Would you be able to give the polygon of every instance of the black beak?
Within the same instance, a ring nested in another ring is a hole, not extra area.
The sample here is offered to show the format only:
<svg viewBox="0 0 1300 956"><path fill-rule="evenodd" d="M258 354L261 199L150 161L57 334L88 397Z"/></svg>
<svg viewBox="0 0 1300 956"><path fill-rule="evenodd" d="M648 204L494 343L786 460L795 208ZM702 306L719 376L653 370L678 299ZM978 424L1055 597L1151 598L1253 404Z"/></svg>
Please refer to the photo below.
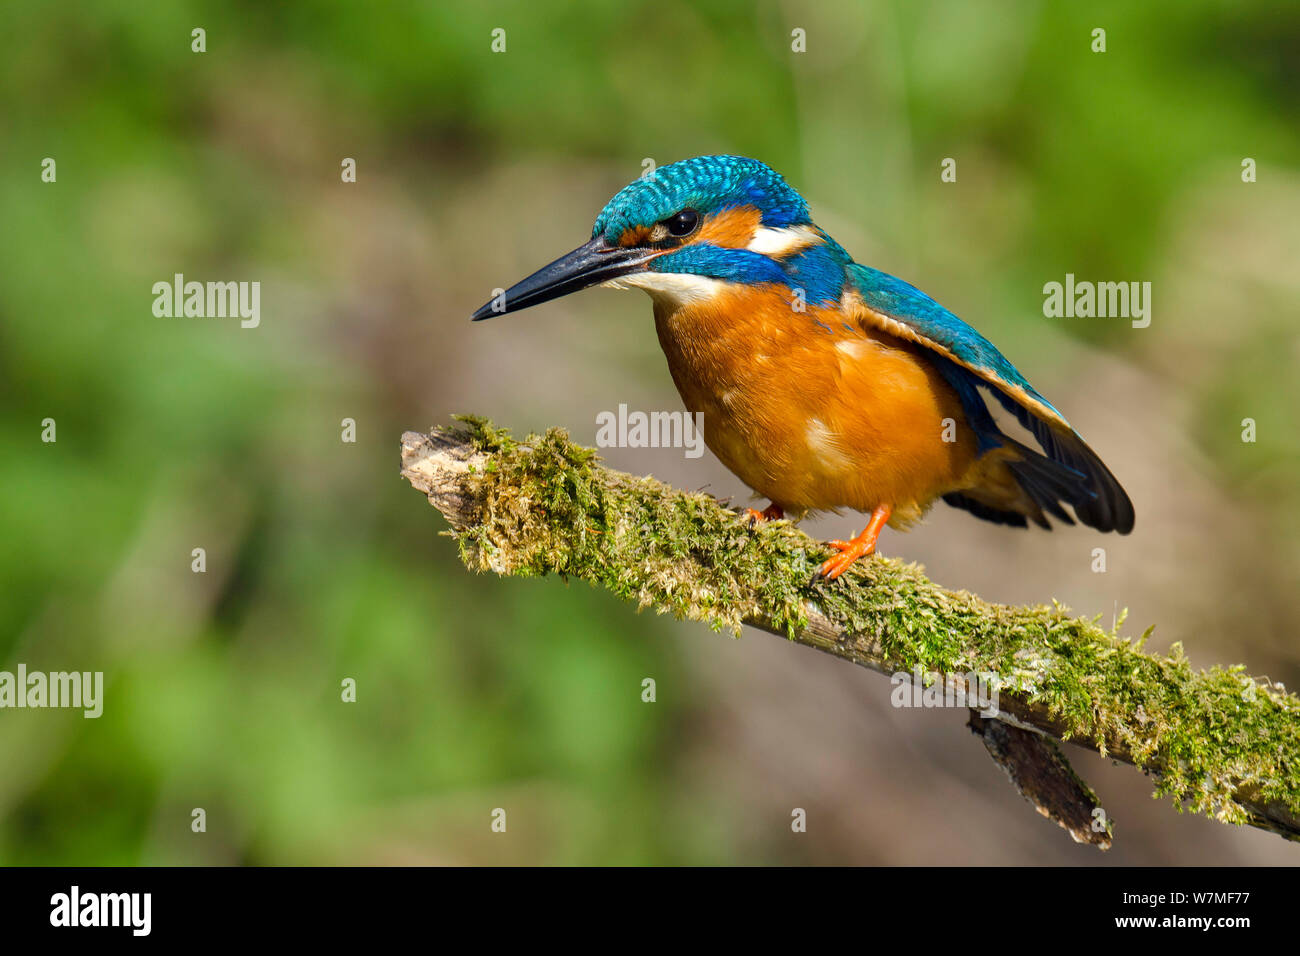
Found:
<svg viewBox="0 0 1300 956"><path fill-rule="evenodd" d="M611 279L641 271L646 263L663 250L636 247L628 248L609 246L603 237L599 236L552 262L483 305L471 317L475 322L497 315L520 310L566 295Z"/></svg>

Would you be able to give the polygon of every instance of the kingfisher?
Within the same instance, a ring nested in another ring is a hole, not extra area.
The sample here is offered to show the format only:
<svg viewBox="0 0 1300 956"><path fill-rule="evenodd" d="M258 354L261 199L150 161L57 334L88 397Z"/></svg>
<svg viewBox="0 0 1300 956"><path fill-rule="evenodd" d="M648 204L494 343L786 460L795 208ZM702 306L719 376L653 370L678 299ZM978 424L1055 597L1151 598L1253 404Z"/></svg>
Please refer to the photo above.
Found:
<svg viewBox="0 0 1300 956"><path fill-rule="evenodd" d="M1052 529L1048 518L1126 535L1134 526L1133 504L1113 474L1060 412L980 333L923 292L899 278L859 263L811 219L808 204L777 172L759 160L718 154L683 160L661 167L620 190L597 216L590 240L507 289L472 314L475 321L527 308L593 286L644 289L651 297L656 330L671 376L689 413L702 413L705 445L769 506L744 511L749 524L845 509L871 515L860 535L827 543L832 552L813 577L833 581L857 560L874 552L884 526L906 531L938 500L992 523ZM1038 448L1005 433L991 414L986 396L1008 411Z"/></svg>

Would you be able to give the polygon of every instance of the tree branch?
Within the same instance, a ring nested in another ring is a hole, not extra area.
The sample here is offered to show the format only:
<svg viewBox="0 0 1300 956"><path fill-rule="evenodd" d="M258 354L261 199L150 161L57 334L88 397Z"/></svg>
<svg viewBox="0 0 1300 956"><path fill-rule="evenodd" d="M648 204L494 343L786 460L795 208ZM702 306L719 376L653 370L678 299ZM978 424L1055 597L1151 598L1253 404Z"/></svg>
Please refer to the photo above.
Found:
<svg viewBox="0 0 1300 956"><path fill-rule="evenodd" d="M636 477L602 467L593 451L573 445L559 428L519 442L482 419L465 418L459 427L403 435L402 473L448 519L467 568L507 575L558 575L581 578L643 606L739 632L743 622L893 677L895 700L921 695L972 708L971 727L1026 798L1080 841L1108 848L1111 827L1096 798L1071 769L1055 740L1067 741L1146 770L1178 807L1300 840L1300 700L1277 685L1247 677L1240 666L1193 672L1176 643L1169 657L1146 653L1138 641L1120 637L1058 606L1001 606L930 583L919 567L878 556L859 562L834 583L810 581L827 549L785 521L753 530L709 495L677 491L649 477ZM983 705L990 683L997 691L996 715ZM903 678L920 675L924 690Z"/></svg>

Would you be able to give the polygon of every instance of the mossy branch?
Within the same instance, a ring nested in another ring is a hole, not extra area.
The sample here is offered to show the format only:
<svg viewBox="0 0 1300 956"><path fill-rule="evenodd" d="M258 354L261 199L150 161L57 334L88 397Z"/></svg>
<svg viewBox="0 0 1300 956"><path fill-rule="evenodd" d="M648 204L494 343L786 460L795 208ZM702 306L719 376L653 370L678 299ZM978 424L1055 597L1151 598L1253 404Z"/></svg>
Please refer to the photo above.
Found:
<svg viewBox="0 0 1300 956"><path fill-rule="evenodd" d="M468 568L508 575L577 577L638 604L738 633L745 623L886 674L922 672L952 690L965 691L973 675L989 675L998 683L998 714L988 719L972 711L971 726L1026 797L1079 840L1107 847L1110 824L1051 738L1078 745L1144 769L1178 808L1300 839L1300 700L1279 686L1249 677L1240 666L1193 671L1177 643L1168 657L1143 651L1143 644L1071 615L1061 605L1020 607L991 604L969 593L949 591L929 581L918 566L878 556L859 562L834 583L813 583L811 575L828 551L784 520L753 529L709 495L675 490L654 479L617 472L600 465L594 451L573 445L559 428L519 442L484 420L466 417L459 426L403 436L403 475L447 517Z"/></svg>

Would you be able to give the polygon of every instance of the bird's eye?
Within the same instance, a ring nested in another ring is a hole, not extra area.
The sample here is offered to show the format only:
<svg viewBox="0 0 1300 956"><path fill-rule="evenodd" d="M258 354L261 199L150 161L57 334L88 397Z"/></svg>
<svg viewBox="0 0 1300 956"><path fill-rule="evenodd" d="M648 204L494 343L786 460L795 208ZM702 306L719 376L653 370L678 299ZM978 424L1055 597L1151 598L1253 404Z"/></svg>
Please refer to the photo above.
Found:
<svg viewBox="0 0 1300 956"><path fill-rule="evenodd" d="M676 238L680 238L690 235L697 227L699 223L699 215L695 210L685 209L664 221L670 235Z"/></svg>

